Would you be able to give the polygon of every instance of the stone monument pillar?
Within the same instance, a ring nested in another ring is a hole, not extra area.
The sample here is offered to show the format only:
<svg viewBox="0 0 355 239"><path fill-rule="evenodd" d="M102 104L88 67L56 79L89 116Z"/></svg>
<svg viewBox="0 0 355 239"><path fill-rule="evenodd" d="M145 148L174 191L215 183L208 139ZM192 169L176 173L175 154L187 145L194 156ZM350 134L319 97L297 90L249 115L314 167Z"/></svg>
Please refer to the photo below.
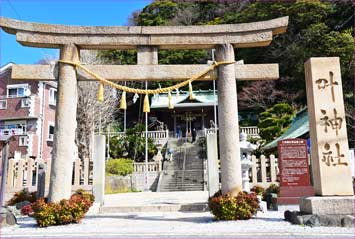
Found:
<svg viewBox="0 0 355 239"><path fill-rule="evenodd" d="M311 157L312 169L315 193L319 197L309 197L301 198L300 205L300 209L302 213L322 215L353 215L354 211L354 197L352 177L349 165L349 154L345 115L339 57L321 57L319 58L310 58L305 64L305 70L310 133L311 145Z"/></svg>
<svg viewBox="0 0 355 239"><path fill-rule="evenodd" d="M343 96L339 57L321 57L319 58L310 58L305 64L306 83L311 145L311 155L312 169L315 193L321 196L346 195L354 195L353 188L351 171L349 165L349 153Z"/></svg>

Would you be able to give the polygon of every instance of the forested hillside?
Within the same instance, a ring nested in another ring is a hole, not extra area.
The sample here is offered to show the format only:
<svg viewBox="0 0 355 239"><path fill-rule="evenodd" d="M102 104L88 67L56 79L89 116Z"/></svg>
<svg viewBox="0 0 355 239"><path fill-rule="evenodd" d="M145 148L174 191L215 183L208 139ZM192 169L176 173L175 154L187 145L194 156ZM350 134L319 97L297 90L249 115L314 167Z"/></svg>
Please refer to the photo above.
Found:
<svg viewBox="0 0 355 239"><path fill-rule="evenodd" d="M238 82L238 103L241 109L251 109L257 112L261 112L277 103L284 102L288 103L299 109L306 105L306 99L303 63L310 57L331 56L340 56L342 75L349 133L353 132L354 86L354 31L353 27L354 17L354 3L350 0L334 0L324 1L312 0L290 1L180 1L163 0L154 2L147 6L140 12L133 13L129 24L136 25L152 26L165 25L191 25L240 23L267 20L289 15L289 25L286 33L275 37L270 46L259 48L236 49L235 53L237 60L243 59L246 64L257 63L280 63L280 80L272 82L268 81L252 82ZM159 64L177 64L204 63L211 58L211 51L199 50L160 50L159 55ZM106 61L121 64L135 64L136 58L134 51L106 51L99 54ZM197 88L211 88L210 82L197 84ZM350 134L348 138L353 138Z"/></svg>

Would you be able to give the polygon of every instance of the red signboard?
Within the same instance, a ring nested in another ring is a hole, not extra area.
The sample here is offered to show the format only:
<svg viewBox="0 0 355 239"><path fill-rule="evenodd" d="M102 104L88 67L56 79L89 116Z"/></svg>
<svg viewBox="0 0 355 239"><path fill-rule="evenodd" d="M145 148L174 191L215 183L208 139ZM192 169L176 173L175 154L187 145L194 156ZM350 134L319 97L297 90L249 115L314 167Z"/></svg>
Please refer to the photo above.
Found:
<svg viewBox="0 0 355 239"><path fill-rule="evenodd" d="M310 186L310 178L308 160L307 148L307 144L306 140L302 139L286 139L278 142L279 161L280 179L280 186Z"/></svg>
<svg viewBox="0 0 355 239"><path fill-rule="evenodd" d="M310 183L310 177L308 161L307 144L306 140L302 139L286 139L278 142L278 150L279 154L278 159L280 174L280 191L279 196L277 200L278 204L298 204L300 197L309 196L314 196L314 190Z"/></svg>

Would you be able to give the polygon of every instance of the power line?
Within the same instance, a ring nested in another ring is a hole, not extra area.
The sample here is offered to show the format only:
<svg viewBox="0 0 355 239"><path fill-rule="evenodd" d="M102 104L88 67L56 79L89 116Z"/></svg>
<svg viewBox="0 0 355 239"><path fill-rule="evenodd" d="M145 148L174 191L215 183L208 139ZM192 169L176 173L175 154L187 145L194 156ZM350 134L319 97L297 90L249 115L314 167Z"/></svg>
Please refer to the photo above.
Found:
<svg viewBox="0 0 355 239"><path fill-rule="evenodd" d="M10 0L8 0L6 1L10 4L9 5L13 11L17 16L20 20L24 20L23 19L19 13L12 4ZM52 55L49 53L48 52L46 49L40 48L38 48L42 51L43 57L44 58L51 58Z"/></svg>
<svg viewBox="0 0 355 239"><path fill-rule="evenodd" d="M11 0L7 0L7 1L9 4L11 8L20 20L22 20L21 16L19 14L14 7L10 1Z"/></svg>

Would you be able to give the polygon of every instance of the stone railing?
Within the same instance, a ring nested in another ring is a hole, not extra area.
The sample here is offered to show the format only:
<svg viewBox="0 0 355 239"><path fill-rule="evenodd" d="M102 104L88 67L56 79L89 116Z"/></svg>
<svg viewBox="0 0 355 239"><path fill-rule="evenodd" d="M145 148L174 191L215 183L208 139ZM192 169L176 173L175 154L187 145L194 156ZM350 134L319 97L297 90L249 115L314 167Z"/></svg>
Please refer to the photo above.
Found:
<svg viewBox="0 0 355 239"><path fill-rule="evenodd" d="M247 127L240 127L240 133L245 133L249 136L254 137L259 137L259 128L256 126L249 126ZM205 128L204 131L204 135L206 135L210 133L215 133L216 129L218 132L218 127L217 129L213 128Z"/></svg>
<svg viewBox="0 0 355 239"><path fill-rule="evenodd" d="M169 131L167 130L162 130L158 131L148 131L147 133L147 137L153 139L154 143L158 145L164 145L167 141L169 137ZM125 132L101 132L101 135L105 135L109 137L113 136L120 137L124 136L125 134ZM142 132L141 135L141 137L145 137L146 136L146 132ZM99 134L98 132L95 133Z"/></svg>
<svg viewBox="0 0 355 239"><path fill-rule="evenodd" d="M278 168L278 164L277 159L274 155L270 155L268 159L263 155L260 156L260 158L256 158L256 156L252 154L251 159L253 164L249 175L251 175L250 185L251 187L257 185L267 188L270 184L279 184L277 180Z"/></svg>
<svg viewBox="0 0 355 239"><path fill-rule="evenodd" d="M169 131L167 130L161 130L159 131L148 131L147 134L148 138L157 139L168 138L169 136ZM101 132L102 135L118 136L118 137L126 135L125 134L125 132ZM146 133L147 132L142 132L141 135L143 137L145 137ZM99 134L99 132L96 132L96 134Z"/></svg>
<svg viewBox="0 0 355 239"><path fill-rule="evenodd" d="M21 190L25 188L31 191L37 191L38 175L38 171L39 163L31 158L22 158L18 160L13 159L9 159L8 164L8 169L6 189L6 193L10 194ZM73 173L72 190L75 190L79 188L87 189L91 189L92 179L92 162L87 159L82 161L78 158L73 164ZM46 192L48 192L49 181L50 177L50 169L51 165L50 161L43 163L45 164L46 178L45 182L46 188Z"/></svg>
<svg viewBox="0 0 355 239"><path fill-rule="evenodd" d="M161 161L157 162L148 162L147 165L147 171L150 172L160 172L162 169L162 165ZM145 169L146 165L143 161L143 163L135 163L133 164L134 170L134 172L145 172Z"/></svg>
<svg viewBox="0 0 355 239"><path fill-rule="evenodd" d="M247 127L240 127L240 133L245 133L249 136L254 137L259 137L259 128L256 126L249 126Z"/></svg>
<svg viewBox="0 0 355 239"><path fill-rule="evenodd" d="M217 130L218 132L218 128L206 128L205 127L204 132L205 137L206 135L212 133L216 133Z"/></svg>

